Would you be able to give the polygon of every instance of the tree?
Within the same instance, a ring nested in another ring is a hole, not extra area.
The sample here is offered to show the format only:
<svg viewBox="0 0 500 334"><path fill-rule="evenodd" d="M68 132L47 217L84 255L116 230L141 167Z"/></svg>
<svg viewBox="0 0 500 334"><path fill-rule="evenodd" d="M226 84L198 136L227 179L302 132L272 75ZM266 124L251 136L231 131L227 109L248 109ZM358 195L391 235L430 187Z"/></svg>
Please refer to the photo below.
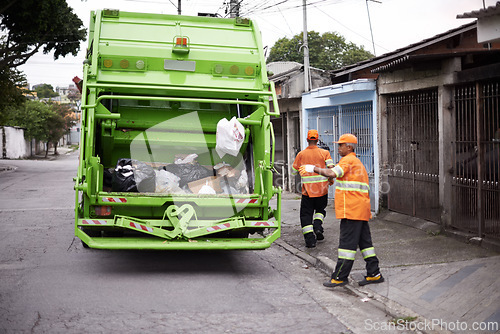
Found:
<svg viewBox="0 0 500 334"><path fill-rule="evenodd" d="M8 0L0 2L0 124L6 121L6 114L7 106L13 104L19 107L23 101L22 92L18 90L26 85L26 80L17 67L26 63L29 58L40 50L46 54L53 51L55 60L68 54L76 55L80 48L80 41L85 40L85 31L83 23L68 5L65 0Z"/></svg>
<svg viewBox="0 0 500 334"><path fill-rule="evenodd" d="M8 0L0 6L0 30L3 34L0 44L0 68L5 67L15 68L25 63L33 55L42 49L45 54L54 51L54 60L71 53L75 57L80 48L80 41L84 41L86 35L83 23L68 5L65 0Z"/></svg>
<svg viewBox="0 0 500 334"><path fill-rule="evenodd" d="M25 101L23 93L25 91L22 87L26 86L26 81L24 75L17 70L6 67L0 69L0 124L5 124L11 117L10 112L21 107Z"/></svg>
<svg viewBox="0 0 500 334"><path fill-rule="evenodd" d="M25 105L17 110L13 115L13 119L8 124L10 125L23 127L25 130L25 138L29 140L34 139L45 142L47 142L49 138L49 133L52 126L51 121L51 116L52 118L54 113L51 109L50 106L45 103L37 101L26 101Z"/></svg>
<svg viewBox="0 0 500 334"><path fill-rule="evenodd" d="M55 92L52 85L48 84L43 84L36 86L35 90L37 94L37 97L41 99L42 98L50 98L54 97L59 96L59 94Z"/></svg>
<svg viewBox="0 0 500 334"><path fill-rule="evenodd" d="M364 60L374 57L369 51L364 50L363 46L359 47L352 43L347 43L344 37L332 32L327 32L321 35L314 31L308 32L308 42L310 61L311 66L327 70L334 70ZM301 32L290 39L285 37L278 40L273 46L267 59L267 63L278 61L295 61L303 64L303 34Z"/></svg>
<svg viewBox="0 0 500 334"><path fill-rule="evenodd" d="M37 101L26 101L23 107L18 109L11 113L13 117L8 123L8 125L23 127L25 130L25 138L29 140L33 139L47 143L45 155L47 157L50 143L54 145L54 154L57 155L57 144L64 134L67 134L71 127L76 123L76 119L73 114L73 109L68 105L61 105L54 103L48 103Z"/></svg>
<svg viewBox="0 0 500 334"><path fill-rule="evenodd" d="M70 106L65 104L63 105L53 103L50 110L54 111L49 120L52 125L48 135L46 157L48 153L48 143L53 143L54 147L54 155L58 154L57 150L57 146L59 141L64 135L68 133L71 127L75 125L77 120L74 115L73 110Z"/></svg>

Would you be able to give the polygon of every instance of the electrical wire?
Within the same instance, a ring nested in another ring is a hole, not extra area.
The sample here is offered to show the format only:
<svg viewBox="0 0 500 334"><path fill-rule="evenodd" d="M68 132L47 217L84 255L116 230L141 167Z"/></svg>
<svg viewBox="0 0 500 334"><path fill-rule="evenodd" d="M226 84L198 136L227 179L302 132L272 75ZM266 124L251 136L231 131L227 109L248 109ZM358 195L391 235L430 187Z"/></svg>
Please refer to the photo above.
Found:
<svg viewBox="0 0 500 334"><path fill-rule="evenodd" d="M264 13L274 13L280 10L284 11L294 9L298 9L303 7L303 5L302 1L293 5L279 9L277 6L287 2L289 2L289 0L283 0L278 3L272 4L264 8L258 10L247 12L245 12L246 15L255 14L257 14L263 11L267 11ZM341 3L347 1L348 0L312 0L308 3L305 4L310 6L315 5L320 3L329 2L334 2L331 4L336 4ZM276 7L276 9L269 11L269 9L275 8L273 7Z"/></svg>
<svg viewBox="0 0 500 334"><path fill-rule="evenodd" d="M321 9L314 5L313 6L313 7L337 23L353 33L367 41L372 42L372 40L368 38L353 30L336 19L331 16L327 13ZM376 43L374 44L376 45L387 51L389 51L388 49Z"/></svg>

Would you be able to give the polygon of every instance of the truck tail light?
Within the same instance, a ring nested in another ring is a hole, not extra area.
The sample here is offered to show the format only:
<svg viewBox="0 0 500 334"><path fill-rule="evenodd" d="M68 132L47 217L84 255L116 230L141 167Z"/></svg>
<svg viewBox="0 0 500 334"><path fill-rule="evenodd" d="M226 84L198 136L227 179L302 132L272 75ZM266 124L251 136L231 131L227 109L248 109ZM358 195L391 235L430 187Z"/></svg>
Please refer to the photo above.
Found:
<svg viewBox="0 0 500 334"><path fill-rule="evenodd" d="M107 216L111 215L111 206L96 206L94 207L95 213L96 215L101 216Z"/></svg>

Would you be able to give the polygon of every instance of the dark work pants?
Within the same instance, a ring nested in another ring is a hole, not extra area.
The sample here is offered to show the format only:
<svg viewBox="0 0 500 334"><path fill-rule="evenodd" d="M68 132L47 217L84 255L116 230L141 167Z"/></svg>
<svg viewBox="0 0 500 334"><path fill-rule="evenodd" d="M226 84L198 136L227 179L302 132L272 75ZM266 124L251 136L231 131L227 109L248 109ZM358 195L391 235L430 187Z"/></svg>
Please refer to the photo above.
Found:
<svg viewBox="0 0 500 334"><path fill-rule="evenodd" d="M322 226L323 220L326 215L326 207L328 203L328 194L320 197L311 197L303 195L302 196L300 208L300 218L301 226L303 229L303 233L305 227L312 226L314 231L318 231L322 233L324 231ZM304 235L305 240L314 240L316 239L315 235L312 230ZM314 215L321 217L313 220Z"/></svg>
<svg viewBox="0 0 500 334"><path fill-rule="evenodd" d="M331 278L342 281L348 280L347 279L354 263L354 255L358 247L362 252L366 264L367 276L375 276L380 273L379 266L379 261L374 252L369 226L367 221L352 220L346 219L341 219L340 228L340 238L338 250L339 255L336 267Z"/></svg>

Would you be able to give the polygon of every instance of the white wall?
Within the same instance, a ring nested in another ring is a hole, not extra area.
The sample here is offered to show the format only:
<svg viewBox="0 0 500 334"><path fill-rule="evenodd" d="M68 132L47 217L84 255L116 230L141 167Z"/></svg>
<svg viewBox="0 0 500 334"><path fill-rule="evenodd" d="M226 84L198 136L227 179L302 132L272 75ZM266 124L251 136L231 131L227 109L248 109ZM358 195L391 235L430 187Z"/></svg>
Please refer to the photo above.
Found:
<svg viewBox="0 0 500 334"><path fill-rule="evenodd" d="M29 156L29 151L26 140L24 138L24 131L22 128L12 127L0 127L0 157L6 159L14 159L25 158Z"/></svg>

